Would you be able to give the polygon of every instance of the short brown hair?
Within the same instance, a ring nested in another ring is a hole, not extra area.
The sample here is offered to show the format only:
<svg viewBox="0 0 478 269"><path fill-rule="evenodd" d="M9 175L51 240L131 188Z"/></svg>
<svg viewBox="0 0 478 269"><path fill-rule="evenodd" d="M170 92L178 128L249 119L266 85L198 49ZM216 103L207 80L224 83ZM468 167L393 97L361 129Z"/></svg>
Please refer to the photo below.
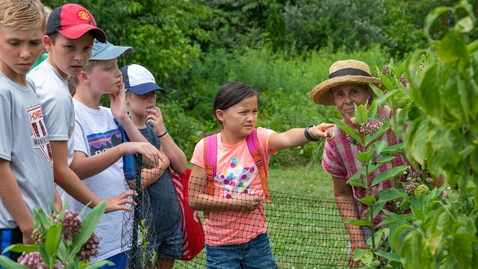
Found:
<svg viewBox="0 0 478 269"><path fill-rule="evenodd" d="M73 76L72 78L71 75L68 79L68 85L70 93L73 97L76 92L76 87L78 86L79 82L79 80L77 76ZM96 65L98 61L92 60L90 60L84 68L84 70L83 71L87 73L91 73L91 72Z"/></svg>
<svg viewBox="0 0 478 269"><path fill-rule="evenodd" d="M0 3L0 26L9 27L21 31L28 30L36 28L41 28L44 32L46 25L46 19L43 5L40 0L2 0Z"/></svg>

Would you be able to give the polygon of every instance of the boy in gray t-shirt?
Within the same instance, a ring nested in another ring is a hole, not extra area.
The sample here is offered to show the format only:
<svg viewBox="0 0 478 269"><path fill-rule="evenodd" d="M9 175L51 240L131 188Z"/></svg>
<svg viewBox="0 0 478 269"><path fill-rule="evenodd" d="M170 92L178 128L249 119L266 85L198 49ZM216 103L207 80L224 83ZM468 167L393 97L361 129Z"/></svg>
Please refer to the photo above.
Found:
<svg viewBox="0 0 478 269"><path fill-rule="evenodd" d="M0 242L1 240L0 253L7 246L16 243L34 244L31 235L34 228L33 215L33 209L43 209L47 214L52 211L52 204L57 196L54 189L51 149L45 124L43 112L38 99L34 91L34 83L26 77L27 72L40 55L42 48L41 42L45 28L45 17L42 3L38 0L25 0L23 1L0 1L0 34L1 38L0 43ZM18 259L18 253L6 252L7 256L14 260Z"/></svg>

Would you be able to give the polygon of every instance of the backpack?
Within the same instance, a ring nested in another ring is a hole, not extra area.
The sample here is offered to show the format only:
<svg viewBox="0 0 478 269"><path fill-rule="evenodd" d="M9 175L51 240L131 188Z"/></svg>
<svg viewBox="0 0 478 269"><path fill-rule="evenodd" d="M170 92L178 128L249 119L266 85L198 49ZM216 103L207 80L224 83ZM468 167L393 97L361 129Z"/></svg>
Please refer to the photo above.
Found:
<svg viewBox="0 0 478 269"><path fill-rule="evenodd" d="M133 180L137 177L135 177L137 166L136 161L137 163L137 160L134 154L126 154L128 155L123 155L122 160L123 158L123 169L124 175L126 180ZM121 133L122 137L122 143L126 142L130 142L129 138L124 129L114 117L114 121L116 124Z"/></svg>
<svg viewBox="0 0 478 269"><path fill-rule="evenodd" d="M181 214L182 232L182 255L181 260L185 260L187 261L191 260L199 254L204 249L205 237L201 221L198 212L191 209L188 203L188 185L191 169L187 169L183 175L180 175L175 172L171 172L172 180L176 190L178 197Z"/></svg>
<svg viewBox="0 0 478 269"><path fill-rule="evenodd" d="M204 192L212 196L214 195L214 179L216 175L217 157L217 134L213 135L209 136L204 139L204 150L205 158L206 166L205 164L207 179L207 186ZM255 127L252 132L246 137L246 141L248 148L249 152L253 158L255 163L258 168L261 179L262 185L264 192L266 203L271 201L269 188L267 182L267 174L262 156L261 149L257 137L257 130ZM209 212L204 212L206 218L209 217Z"/></svg>

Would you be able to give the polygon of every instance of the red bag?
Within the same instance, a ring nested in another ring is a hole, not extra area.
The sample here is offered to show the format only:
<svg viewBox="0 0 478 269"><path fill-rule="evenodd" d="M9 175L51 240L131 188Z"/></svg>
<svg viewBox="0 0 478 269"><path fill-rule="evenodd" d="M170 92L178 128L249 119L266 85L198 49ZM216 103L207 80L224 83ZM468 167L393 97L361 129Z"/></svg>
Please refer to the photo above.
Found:
<svg viewBox="0 0 478 269"><path fill-rule="evenodd" d="M185 260L187 261L191 260L199 254L204 249L205 237L201 221L198 212L191 209L188 203L188 184L191 171L189 168L182 176L174 172L171 172L172 180L176 190L178 197L182 218L182 255L181 260Z"/></svg>

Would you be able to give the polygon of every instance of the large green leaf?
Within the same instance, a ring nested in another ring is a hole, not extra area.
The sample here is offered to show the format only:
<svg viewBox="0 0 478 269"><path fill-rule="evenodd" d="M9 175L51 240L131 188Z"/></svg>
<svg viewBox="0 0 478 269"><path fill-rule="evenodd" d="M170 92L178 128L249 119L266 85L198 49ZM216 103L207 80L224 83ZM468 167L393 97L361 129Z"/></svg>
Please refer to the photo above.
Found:
<svg viewBox="0 0 478 269"><path fill-rule="evenodd" d="M465 60L469 58L469 53L466 46L466 42L464 37L456 31L454 30L448 33L440 43L438 49L437 54L440 59L441 60L448 63L454 62L460 60Z"/></svg>
<svg viewBox="0 0 478 269"><path fill-rule="evenodd" d="M367 108L366 104L364 105L358 105L360 106L355 105L355 116L358 124L361 125L368 119Z"/></svg>
<svg viewBox="0 0 478 269"><path fill-rule="evenodd" d="M377 175L374 179L371 185L372 186L374 186L382 182L390 179L393 178L399 174L400 174L406 170L408 168L405 166L397 166L399 167L394 167L391 169L383 172Z"/></svg>
<svg viewBox="0 0 478 269"><path fill-rule="evenodd" d="M406 196L406 195L402 189L399 190L395 188L385 188L379 192L379 198L378 202L385 202L397 199L398 198Z"/></svg>
<svg viewBox="0 0 478 269"><path fill-rule="evenodd" d="M357 160L358 160L363 164L365 165L369 163L372 157L373 153L373 148L370 148L364 152L362 152L358 151L356 154Z"/></svg>
<svg viewBox="0 0 478 269"><path fill-rule="evenodd" d="M362 259L364 256L365 255L371 251L367 249L363 249L357 248L355 249L354 250L354 261L362 260Z"/></svg>
<svg viewBox="0 0 478 269"><path fill-rule="evenodd" d="M100 261L86 267L85 269L97 269L102 267L106 265L110 266L114 266L115 264L110 261L104 260L105 261Z"/></svg>
<svg viewBox="0 0 478 269"><path fill-rule="evenodd" d="M424 164L427 144L427 132L428 120L419 121L421 120L417 120L412 122L409 127L409 131L407 131L405 143L406 147L407 154L411 155L413 159L422 165Z"/></svg>
<svg viewBox="0 0 478 269"><path fill-rule="evenodd" d="M426 262L422 262L423 260L422 251L423 253L423 235L419 231L415 230L411 230L406 236L403 242L402 250L400 254L402 262L405 268L425 268Z"/></svg>
<svg viewBox="0 0 478 269"><path fill-rule="evenodd" d="M383 207L386 203L387 202L376 202L373 207L373 218L374 218L382 211Z"/></svg>
<svg viewBox="0 0 478 269"><path fill-rule="evenodd" d="M3 254L9 251L20 253L24 252L29 253L38 251L38 249L37 245L30 245L18 244L14 244L5 248L2 253Z"/></svg>
<svg viewBox="0 0 478 269"><path fill-rule="evenodd" d="M387 76L381 73L380 74L379 73L380 77L380 78L383 84L388 90L389 91L395 90L394 89L394 88L393 84Z"/></svg>
<svg viewBox="0 0 478 269"><path fill-rule="evenodd" d="M472 244L470 236L466 233L463 234L459 233L454 235L451 244L450 249L450 253L455 259L460 268L469 268L472 261L472 255L473 251L472 248Z"/></svg>
<svg viewBox="0 0 478 269"><path fill-rule="evenodd" d="M368 118L375 118L375 117L377 113L378 102L377 100L373 100L372 103L369 108L367 114L368 112Z"/></svg>
<svg viewBox="0 0 478 269"><path fill-rule="evenodd" d="M41 225L47 225L51 222L48 217L43 210L44 209L34 209L34 218L35 228L36 228Z"/></svg>
<svg viewBox="0 0 478 269"><path fill-rule="evenodd" d="M59 246L61 240L62 224L60 223L56 225L53 225L49 227L45 237L45 249L48 255L51 256L55 256Z"/></svg>
<svg viewBox="0 0 478 269"><path fill-rule="evenodd" d="M361 144L362 144L362 140L357 132L349 126L340 120L333 118L331 118L330 121L335 124L342 130Z"/></svg>
<svg viewBox="0 0 478 269"><path fill-rule="evenodd" d="M366 188L366 187L362 181L356 177L349 179L346 183L352 186L357 187Z"/></svg>
<svg viewBox="0 0 478 269"><path fill-rule="evenodd" d="M371 205L375 203L376 202L376 198L373 196L367 195L369 196L365 196L362 200L361 198L360 202L367 205Z"/></svg>
<svg viewBox="0 0 478 269"><path fill-rule="evenodd" d="M436 8L426 16L425 21L425 23L424 32L427 37L427 38L431 40L431 38L429 34L430 29L435 20L440 16L445 13L452 11L452 8L448 7L440 7Z"/></svg>
<svg viewBox="0 0 478 269"><path fill-rule="evenodd" d="M351 219L353 220L344 220L344 223L356 226L365 227L363 226L372 228L373 226L371 222L367 220L355 220Z"/></svg>
<svg viewBox="0 0 478 269"><path fill-rule="evenodd" d="M473 31L474 25L473 20L468 16L459 20L455 25L455 30L459 33L466 33L471 31L472 29Z"/></svg>
<svg viewBox="0 0 478 269"><path fill-rule="evenodd" d="M396 153L402 151L404 147L403 143L398 143L400 144L391 145L393 146L388 146L382 150L382 153L390 154L392 153Z"/></svg>
<svg viewBox="0 0 478 269"><path fill-rule="evenodd" d="M478 269L478 243L474 243L472 246L473 254L473 258L471 264L471 268L474 269Z"/></svg>
<svg viewBox="0 0 478 269"><path fill-rule="evenodd" d="M385 258L390 261L400 261L400 257L397 253L387 252L380 251L376 251L375 254L381 257Z"/></svg>
<svg viewBox="0 0 478 269"><path fill-rule="evenodd" d="M443 86L441 81L444 74L441 73L441 69L439 64L434 64L427 69L424 74L419 88L410 92L416 95L412 97L418 107L420 108L431 117L434 118L441 119L443 114L442 101L443 101L440 90Z"/></svg>
<svg viewBox="0 0 478 269"><path fill-rule="evenodd" d="M406 237L410 232L411 231L410 226L412 225L408 224L402 224L404 225L399 225L396 230L392 233L389 239L390 239L390 245L394 251L396 251L399 255L402 253L403 243Z"/></svg>
<svg viewBox="0 0 478 269"><path fill-rule="evenodd" d="M375 154L380 155L385 148L387 147L387 143L385 141L381 140L377 141L373 144L371 148L375 151Z"/></svg>
<svg viewBox="0 0 478 269"><path fill-rule="evenodd" d="M4 267L2 268L15 269L29 269L28 267L15 262L9 258L5 256L1 255L3 256L0 256L0 266Z"/></svg>

